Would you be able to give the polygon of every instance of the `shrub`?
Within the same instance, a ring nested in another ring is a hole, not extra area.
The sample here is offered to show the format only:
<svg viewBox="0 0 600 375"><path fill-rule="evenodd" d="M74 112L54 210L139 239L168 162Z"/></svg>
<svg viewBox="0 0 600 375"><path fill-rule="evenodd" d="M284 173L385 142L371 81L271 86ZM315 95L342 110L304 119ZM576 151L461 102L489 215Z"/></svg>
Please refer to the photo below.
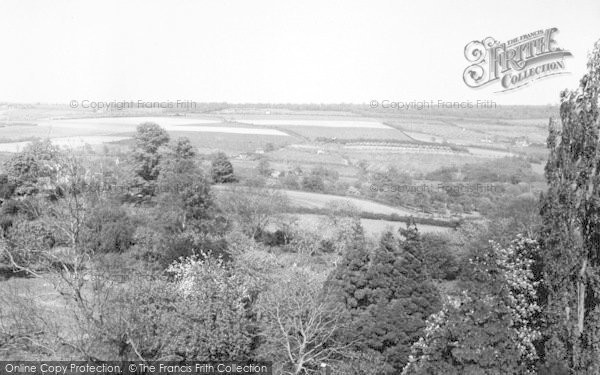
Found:
<svg viewBox="0 0 600 375"><path fill-rule="evenodd" d="M219 152L214 158L211 164L211 175L213 182L218 183L226 183L235 182L236 178L234 174L233 166L227 157L225 153Z"/></svg>
<svg viewBox="0 0 600 375"><path fill-rule="evenodd" d="M13 219L4 215L0 217L0 227L1 231L0 234L3 235L9 230L13 223Z"/></svg>
<svg viewBox="0 0 600 375"><path fill-rule="evenodd" d="M16 189L16 185L15 183L10 181L8 175L4 174L0 174L0 199L5 200L5 199L9 199L14 193Z"/></svg>
<svg viewBox="0 0 600 375"><path fill-rule="evenodd" d="M335 245L333 241L328 239L325 239L320 241L319 246L319 252L324 253L332 253L336 251Z"/></svg>
<svg viewBox="0 0 600 375"><path fill-rule="evenodd" d="M8 250L16 263L22 266L34 269L40 269L48 265L48 256L47 251L55 245L56 240L53 232L44 221L40 220L31 221L27 220L15 220L8 230L6 236L9 246Z"/></svg>
<svg viewBox="0 0 600 375"><path fill-rule="evenodd" d="M223 239L215 239L189 232L185 232L180 234L172 236L166 240L165 248L158 258L160 264L164 267L166 267L178 259L185 258L192 256L218 258L228 262L231 258L228 249L227 242Z"/></svg>
<svg viewBox="0 0 600 375"><path fill-rule="evenodd" d="M274 144L269 142L270 143L266 143L264 148L265 152L270 152L275 151L275 147Z"/></svg>
<svg viewBox="0 0 600 375"><path fill-rule="evenodd" d="M257 234L255 240L259 241L268 246L281 246L289 244L291 239L291 236L292 235L283 230L279 229L273 232L267 231L262 231Z"/></svg>
<svg viewBox="0 0 600 375"><path fill-rule="evenodd" d="M310 175L308 176L303 176L301 184L303 189L306 190L314 192L321 192L325 191L325 185L322 177L318 175Z"/></svg>
<svg viewBox="0 0 600 375"><path fill-rule="evenodd" d="M103 360L111 359L156 361L160 359L174 361L221 361L233 358L244 360L250 359L253 342L248 300L248 289L245 276L233 273L218 260L191 258L174 264L168 271L172 275L170 279L162 275L145 272L139 277L130 277L127 283L105 282L99 279L93 296L84 295L85 303L74 305L75 317L84 324L76 325L81 331L77 337L77 345L86 349L86 355Z"/></svg>
<svg viewBox="0 0 600 375"><path fill-rule="evenodd" d="M269 177L273 171L269 162L267 158L262 158L259 162L257 168L258 173L262 176L267 177Z"/></svg>
<svg viewBox="0 0 600 375"><path fill-rule="evenodd" d="M135 232L135 228L131 220L123 208L111 206L105 207L96 207L86 222L86 226L84 238L86 243L92 250L103 253L112 252L125 252L133 243L133 237Z"/></svg>
<svg viewBox="0 0 600 375"><path fill-rule="evenodd" d="M253 176L251 177L250 177L245 180L245 184L250 187L259 188L264 188L266 185L266 181L264 177L260 176Z"/></svg>
<svg viewBox="0 0 600 375"><path fill-rule="evenodd" d="M21 206L18 201L16 201L11 199L4 202L0 210L0 213L4 216L12 216L17 214L20 210Z"/></svg>
<svg viewBox="0 0 600 375"><path fill-rule="evenodd" d="M280 182L283 187L289 189L294 189L292 190L298 189L300 188L300 184L296 175L292 174L286 174L285 176L280 179Z"/></svg>

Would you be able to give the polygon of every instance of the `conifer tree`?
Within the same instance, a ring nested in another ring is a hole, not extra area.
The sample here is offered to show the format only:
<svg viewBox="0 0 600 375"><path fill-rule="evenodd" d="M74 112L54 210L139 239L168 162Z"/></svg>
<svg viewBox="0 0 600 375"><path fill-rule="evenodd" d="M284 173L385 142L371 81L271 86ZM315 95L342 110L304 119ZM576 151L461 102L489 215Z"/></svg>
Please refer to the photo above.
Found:
<svg viewBox="0 0 600 375"><path fill-rule="evenodd" d="M356 342L356 349L361 352L378 352L399 372L406 363L411 347L422 335L427 317L441 309L440 295L428 276L423 260L423 251L418 230L412 222L405 230L401 231L401 240L389 232L382 234L380 242L376 248L368 250L364 241L355 241L353 249L348 251L332 276L331 283L337 290L354 320L345 334L347 342Z"/></svg>

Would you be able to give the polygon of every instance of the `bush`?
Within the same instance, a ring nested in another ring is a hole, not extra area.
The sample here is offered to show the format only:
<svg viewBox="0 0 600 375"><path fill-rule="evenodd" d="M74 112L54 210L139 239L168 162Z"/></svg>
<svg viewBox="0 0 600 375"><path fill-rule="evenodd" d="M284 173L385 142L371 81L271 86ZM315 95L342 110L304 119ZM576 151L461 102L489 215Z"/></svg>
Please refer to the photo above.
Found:
<svg viewBox="0 0 600 375"><path fill-rule="evenodd" d="M289 244L291 239L291 235L283 230L279 229L273 232L263 231L259 232L256 236L255 240L263 243L268 246L281 246Z"/></svg>
<svg viewBox="0 0 600 375"><path fill-rule="evenodd" d="M218 183L228 183L235 182L236 178L234 174L233 166L227 157L223 152L219 152L215 157L212 162L211 167L211 175L213 182Z"/></svg>
<svg viewBox="0 0 600 375"><path fill-rule="evenodd" d="M325 190L325 185L323 180L321 176L317 175L308 175L310 176L305 176L302 178L302 182L301 184L303 189L308 191L317 192L324 192Z"/></svg>
<svg viewBox="0 0 600 375"><path fill-rule="evenodd" d="M320 241L318 251L322 253L332 253L336 251L335 245L333 241L329 239L325 239Z"/></svg>
<svg viewBox="0 0 600 375"><path fill-rule="evenodd" d="M275 151L275 147L272 142L271 144L270 142L268 143L266 143L264 148L265 152L270 152Z"/></svg>
<svg viewBox="0 0 600 375"><path fill-rule="evenodd" d="M300 188L300 184L296 175L292 174L286 174L285 176L280 179L280 184L281 182L282 187L289 189L296 190Z"/></svg>
<svg viewBox="0 0 600 375"><path fill-rule="evenodd" d="M318 166L318 167L312 169L311 171L311 175L321 177L321 178L330 182L334 182L338 180L339 178L339 174L337 171L328 169L322 166Z"/></svg>
<svg viewBox="0 0 600 375"><path fill-rule="evenodd" d="M0 174L0 199L5 200L5 199L9 199L14 193L16 189L16 184L13 182L11 182L6 174Z"/></svg>
<svg viewBox="0 0 600 375"><path fill-rule="evenodd" d="M34 269L40 269L48 265L47 251L54 246L56 240L53 232L46 223L40 220L31 221L27 220L15 220L8 230L6 235L11 255L17 264Z"/></svg>
<svg viewBox="0 0 600 375"><path fill-rule="evenodd" d="M227 262L232 259L228 251L227 242L223 239L213 239L186 232L181 234L172 236L167 240L163 253L159 255L159 262L164 268L179 259L194 256L208 256L212 258L220 258Z"/></svg>
<svg viewBox="0 0 600 375"><path fill-rule="evenodd" d="M269 177L273 171L269 162L268 159L264 158L259 161L257 168L258 173L262 176L267 177Z"/></svg>
<svg viewBox="0 0 600 375"><path fill-rule="evenodd" d="M18 201L11 199L4 202L0 211L0 213L4 216L6 215L11 216L16 215L20 210L21 206Z"/></svg>
<svg viewBox="0 0 600 375"><path fill-rule="evenodd" d="M133 243L133 237L135 232L135 228L131 220L125 211L119 207L110 206L106 207L99 207L94 210L86 222L85 235L84 233L85 242L92 250L103 253L114 252L125 252Z"/></svg>
<svg viewBox="0 0 600 375"><path fill-rule="evenodd" d="M9 230L13 223L13 219L4 215L0 217L0 227L1 231L0 234L3 235Z"/></svg>
<svg viewBox="0 0 600 375"><path fill-rule="evenodd" d="M253 176L251 177L250 177L245 180L245 184L250 187L259 188L264 188L266 185L266 181L264 177L260 176Z"/></svg>
<svg viewBox="0 0 600 375"><path fill-rule="evenodd" d="M149 361L163 360L178 361L220 361L232 359L249 360L253 346L252 325L249 312L250 306L247 302L249 289L245 275L233 273L220 262L212 259L200 260L195 258L183 260L169 268L170 279L164 275L143 273L130 278L127 283L104 282L98 279L94 296L83 295L85 302L74 307L75 316L82 324L76 324L78 344L85 348L89 357L104 360L117 358L121 360L139 360L140 356ZM109 258L116 254L103 254Z"/></svg>

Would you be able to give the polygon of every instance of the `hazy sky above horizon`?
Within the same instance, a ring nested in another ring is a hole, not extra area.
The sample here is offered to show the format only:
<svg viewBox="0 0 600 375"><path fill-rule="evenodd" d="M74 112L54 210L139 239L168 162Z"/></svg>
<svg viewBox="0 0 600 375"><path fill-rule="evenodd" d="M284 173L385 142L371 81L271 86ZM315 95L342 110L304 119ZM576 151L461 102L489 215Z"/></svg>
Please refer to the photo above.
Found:
<svg viewBox="0 0 600 375"><path fill-rule="evenodd" d="M557 104L560 90L575 87L586 69L587 55L600 35L600 0L496 1L284 1L280 0L266 1L85 1L3 0L0 6L0 101L66 103L72 100L113 101L129 100L160 101L192 100L201 102L366 103L372 100L411 101L429 100L460 101L492 100L500 104ZM463 54L466 43L491 36L504 42L537 29L559 28L556 39L560 47L570 50L575 57L565 60L571 74L543 79L515 92L497 93L499 86L475 89L465 86L462 77L464 69L469 65Z"/></svg>

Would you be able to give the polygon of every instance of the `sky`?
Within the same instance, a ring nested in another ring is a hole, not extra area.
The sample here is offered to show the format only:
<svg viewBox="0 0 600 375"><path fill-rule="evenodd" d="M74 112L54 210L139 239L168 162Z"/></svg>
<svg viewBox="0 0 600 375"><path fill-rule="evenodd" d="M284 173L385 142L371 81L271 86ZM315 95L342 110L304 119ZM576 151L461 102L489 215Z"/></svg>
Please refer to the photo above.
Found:
<svg viewBox="0 0 600 375"><path fill-rule="evenodd" d="M464 101L491 100L499 104L556 104L562 89L577 87L579 79L586 70L587 55L600 37L600 0L492 1L414 1L302 0L171 1L155 0L131 1L2 0L0 7L0 101L66 103L72 100L111 101L133 100L152 101L192 100L200 102L261 103L368 103L372 101ZM490 36L505 41L536 30L552 27L560 29L555 39L560 47L571 51L573 57L566 60L566 68L571 74L541 80L519 90L497 94L498 86L475 89L467 87L463 81L463 71L469 64L464 55L465 44Z"/></svg>

